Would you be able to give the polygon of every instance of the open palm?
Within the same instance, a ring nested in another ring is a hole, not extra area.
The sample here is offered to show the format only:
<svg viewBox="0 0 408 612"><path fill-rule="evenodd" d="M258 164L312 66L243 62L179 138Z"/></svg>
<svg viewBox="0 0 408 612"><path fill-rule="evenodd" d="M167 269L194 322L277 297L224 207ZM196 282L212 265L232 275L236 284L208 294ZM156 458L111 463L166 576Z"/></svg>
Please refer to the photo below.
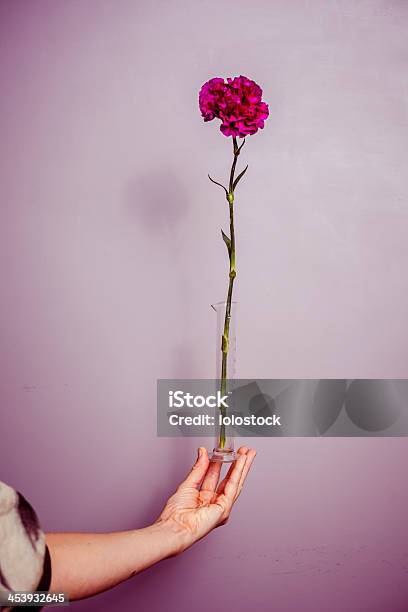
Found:
<svg viewBox="0 0 408 612"><path fill-rule="evenodd" d="M239 495L256 454L255 450L242 447L238 451L237 460L233 462L224 479L218 485L222 466L221 462L210 462L206 448L198 448L198 459L187 477L179 486L176 491L169 499L158 520L172 522L177 530L183 533L184 550L203 537L214 528L226 522L233 506Z"/></svg>

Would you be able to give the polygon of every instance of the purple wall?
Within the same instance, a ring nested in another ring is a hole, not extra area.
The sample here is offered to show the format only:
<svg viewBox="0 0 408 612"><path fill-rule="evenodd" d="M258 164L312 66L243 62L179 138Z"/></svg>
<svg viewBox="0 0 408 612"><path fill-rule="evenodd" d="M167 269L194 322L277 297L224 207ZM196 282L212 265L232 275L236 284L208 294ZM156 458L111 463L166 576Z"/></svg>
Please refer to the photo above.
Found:
<svg viewBox="0 0 408 612"><path fill-rule="evenodd" d="M0 172L1 478L21 489L36 507L47 530L109 530L142 526L155 517L167 495L192 464L195 440L155 438L155 384L157 377L211 377L214 372L214 314L208 305L225 297L226 255L218 228L226 227L227 211L222 195L205 176L225 177L231 157L230 144L215 124L203 125L196 105L200 85L210 77L245 74L262 83L271 114L265 130L248 141L242 156L251 165L237 196L238 272L236 296L240 303L238 373L241 377L408 377L408 245L407 116L408 3L402 0L206 1L197 2L0 0ZM73 606L77 611L132 610L235 610L403 612L408 607L407 478L408 445L405 439L278 439L255 441L260 456L231 522L181 557L165 562L108 594Z"/></svg>

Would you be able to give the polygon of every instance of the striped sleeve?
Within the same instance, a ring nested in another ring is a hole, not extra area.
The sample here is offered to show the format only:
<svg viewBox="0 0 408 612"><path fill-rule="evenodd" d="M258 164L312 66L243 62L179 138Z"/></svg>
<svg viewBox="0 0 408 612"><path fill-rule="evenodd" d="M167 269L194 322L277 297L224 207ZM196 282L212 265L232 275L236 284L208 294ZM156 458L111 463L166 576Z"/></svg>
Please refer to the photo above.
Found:
<svg viewBox="0 0 408 612"><path fill-rule="evenodd" d="M45 541L45 536L41 528L35 511L23 496L5 483L0 482L0 591L24 591L49 590L51 578L51 568L49 555Z"/></svg>

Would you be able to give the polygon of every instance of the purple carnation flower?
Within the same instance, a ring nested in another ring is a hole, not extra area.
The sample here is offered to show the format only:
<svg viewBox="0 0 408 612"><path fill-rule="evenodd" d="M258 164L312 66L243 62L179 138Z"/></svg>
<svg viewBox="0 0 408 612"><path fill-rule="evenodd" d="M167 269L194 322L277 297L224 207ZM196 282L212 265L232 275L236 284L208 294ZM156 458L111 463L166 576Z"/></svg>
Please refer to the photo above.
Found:
<svg viewBox="0 0 408 612"><path fill-rule="evenodd" d="M216 118L221 120L220 130L224 135L243 138L256 132L264 127L264 122L269 114L268 105L262 101L262 89L253 81L242 75L233 79L229 77L226 82L221 78L212 78L202 86L199 95L199 105L204 121L210 121Z"/></svg>

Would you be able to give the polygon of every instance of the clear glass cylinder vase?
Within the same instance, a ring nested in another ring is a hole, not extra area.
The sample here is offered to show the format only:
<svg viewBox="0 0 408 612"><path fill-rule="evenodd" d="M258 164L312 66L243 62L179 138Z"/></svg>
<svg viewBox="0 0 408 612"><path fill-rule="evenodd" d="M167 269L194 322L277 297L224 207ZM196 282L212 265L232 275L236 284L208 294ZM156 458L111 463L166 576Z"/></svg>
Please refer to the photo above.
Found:
<svg viewBox="0 0 408 612"><path fill-rule="evenodd" d="M221 392L222 395L228 394L232 391L233 383L236 372L236 320L237 302L232 301L230 307L229 314L226 318L227 310L227 302L223 301L212 305L216 315L216 390ZM211 456L211 460L226 463L234 461L236 457L234 446L234 438L231 434L231 428L228 424L224 424L225 417L228 417L228 409L224 408L216 408L215 421L216 427L214 447Z"/></svg>

